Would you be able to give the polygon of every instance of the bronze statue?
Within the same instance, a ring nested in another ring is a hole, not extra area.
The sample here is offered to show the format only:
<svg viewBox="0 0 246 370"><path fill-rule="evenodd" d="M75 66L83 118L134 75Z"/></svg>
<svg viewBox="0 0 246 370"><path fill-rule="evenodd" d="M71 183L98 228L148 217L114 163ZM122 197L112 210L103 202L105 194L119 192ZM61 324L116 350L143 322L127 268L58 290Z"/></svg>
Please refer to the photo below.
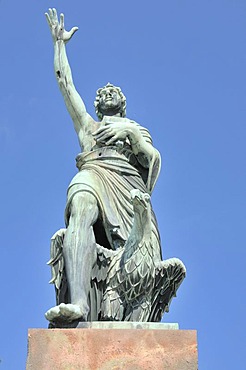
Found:
<svg viewBox="0 0 246 370"><path fill-rule="evenodd" d="M46 318L55 326L75 325L78 321L112 320L145 321L159 321L163 312L168 308L171 299L175 294L185 275L185 267L179 259L172 259L162 262L161 255L160 239L156 219L150 203L150 197L160 172L160 155L153 146L151 137L147 129L126 117L126 99L120 88L109 83L97 91L95 107L100 122L96 122L87 112L85 106L74 86L70 67L67 59L65 45L77 30L76 26L68 33L64 27L64 15L60 14L60 22L55 9L50 9L46 16L54 43L54 61L56 78L75 127L81 148L81 152L76 159L79 172L72 180L68 188L66 209L65 213L66 229L59 230L52 238L50 263L53 273L52 281L56 285L57 305L46 312Z"/></svg>

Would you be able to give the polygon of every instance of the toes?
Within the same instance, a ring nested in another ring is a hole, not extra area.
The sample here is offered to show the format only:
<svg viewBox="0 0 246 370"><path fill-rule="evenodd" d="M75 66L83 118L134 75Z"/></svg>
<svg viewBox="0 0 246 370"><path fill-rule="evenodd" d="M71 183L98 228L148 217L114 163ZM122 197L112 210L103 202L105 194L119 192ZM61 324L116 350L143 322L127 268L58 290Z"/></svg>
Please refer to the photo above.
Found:
<svg viewBox="0 0 246 370"><path fill-rule="evenodd" d="M82 317L83 315L81 308L78 305L61 303L59 306L52 307L52 308L48 310L45 314L46 319L49 321L55 321L64 320L69 322L72 321L76 320Z"/></svg>
<svg viewBox="0 0 246 370"><path fill-rule="evenodd" d="M59 306L56 306L48 310L45 314L46 319L49 321L51 321L58 317L59 317L60 313Z"/></svg>

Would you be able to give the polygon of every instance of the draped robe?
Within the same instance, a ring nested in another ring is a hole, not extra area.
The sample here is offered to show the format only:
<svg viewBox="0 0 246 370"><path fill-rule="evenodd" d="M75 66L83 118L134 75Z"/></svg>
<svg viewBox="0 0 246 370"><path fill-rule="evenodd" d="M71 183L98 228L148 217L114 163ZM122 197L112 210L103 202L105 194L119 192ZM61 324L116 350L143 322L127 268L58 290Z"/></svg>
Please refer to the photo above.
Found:
<svg viewBox="0 0 246 370"><path fill-rule="evenodd" d="M156 149L149 164L147 159L140 155L136 157L133 153L128 139L123 142L118 142L111 146L94 146L92 150L78 155L76 159L79 171L72 180L68 188L65 215L65 220L67 227L69 223L71 201L76 193L83 192L89 192L97 199L99 214L98 220L94 227L96 242L110 249L116 249L124 244L128 237L133 224L133 209L129 192L133 189L138 189L142 192L151 194L159 174L160 166L160 155ZM152 235L156 259L160 260L161 256L160 239L156 219L152 209ZM138 127L143 137L148 143L152 145L152 140L148 130L135 123Z"/></svg>

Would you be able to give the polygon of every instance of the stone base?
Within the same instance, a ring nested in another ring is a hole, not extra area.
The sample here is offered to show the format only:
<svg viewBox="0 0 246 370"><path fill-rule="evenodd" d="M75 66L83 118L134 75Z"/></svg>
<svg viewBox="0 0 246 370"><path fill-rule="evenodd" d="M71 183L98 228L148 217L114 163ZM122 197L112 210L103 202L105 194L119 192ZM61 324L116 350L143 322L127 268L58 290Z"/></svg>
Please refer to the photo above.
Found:
<svg viewBox="0 0 246 370"><path fill-rule="evenodd" d="M95 329L90 324L89 328L73 329L30 329L28 333L29 342L28 347L28 357L26 370L80 370L84 369L101 370L116 370L120 369L135 370L145 369L190 370L197 370L197 348L196 331L188 330L170 330L170 326L176 324L156 324L163 325L163 330L156 327L152 328L150 322L148 330L141 327L132 329L123 328L117 329L117 323L114 323L113 328L108 329L100 328Z"/></svg>

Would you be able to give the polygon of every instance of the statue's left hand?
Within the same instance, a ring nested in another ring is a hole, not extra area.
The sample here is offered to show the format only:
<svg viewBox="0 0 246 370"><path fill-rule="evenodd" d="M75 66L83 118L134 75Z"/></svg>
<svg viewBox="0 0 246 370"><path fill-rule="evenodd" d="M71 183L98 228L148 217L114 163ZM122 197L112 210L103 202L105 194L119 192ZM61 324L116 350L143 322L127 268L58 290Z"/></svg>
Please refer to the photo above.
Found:
<svg viewBox="0 0 246 370"><path fill-rule="evenodd" d="M133 131L134 127L133 125L117 122L115 123L111 123L101 127L94 132L93 135L95 139L98 143L105 143L106 145L110 145L118 141L119 140L123 140L123 141L129 136L133 134L132 129Z"/></svg>
<svg viewBox="0 0 246 370"><path fill-rule="evenodd" d="M52 36L54 42L61 40L65 42L65 43L69 41L73 35L78 29L78 27L73 27L69 32L65 30L64 25L64 14L60 14L60 22L57 15L57 12L55 8L51 9L50 7L49 12L50 13L45 13L45 14Z"/></svg>
<svg viewBox="0 0 246 370"><path fill-rule="evenodd" d="M118 141L119 140L123 140L123 141L128 137L131 139L139 140L137 138L139 134L138 130L137 130L135 125L134 125L129 122L130 123L113 122L115 123L110 123L103 126L96 130L93 134L95 140L99 143L105 143L106 145L110 145Z"/></svg>

